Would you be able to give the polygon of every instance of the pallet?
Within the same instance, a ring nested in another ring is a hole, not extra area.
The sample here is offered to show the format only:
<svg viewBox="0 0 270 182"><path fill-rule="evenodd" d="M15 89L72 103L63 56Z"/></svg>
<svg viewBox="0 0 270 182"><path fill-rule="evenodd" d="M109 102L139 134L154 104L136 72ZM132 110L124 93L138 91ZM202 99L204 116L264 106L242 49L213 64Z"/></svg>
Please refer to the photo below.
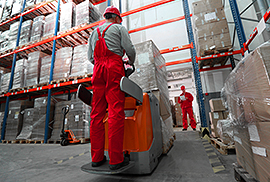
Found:
<svg viewBox="0 0 270 182"><path fill-rule="evenodd" d="M12 140L2 140L2 143L8 143L6 144L11 143L12 143Z"/></svg>
<svg viewBox="0 0 270 182"><path fill-rule="evenodd" d="M252 177L254 176L252 176L244 169L237 163L233 163L234 171L234 176L236 181L245 182L260 182Z"/></svg>
<svg viewBox="0 0 270 182"><path fill-rule="evenodd" d="M211 139L211 143L221 154L226 155L233 154L237 153L235 151L235 145L227 145L223 143L220 139L212 138Z"/></svg>
<svg viewBox="0 0 270 182"><path fill-rule="evenodd" d="M79 139L81 144L88 143L92 142L91 141L90 138L81 138Z"/></svg>
<svg viewBox="0 0 270 182"><path fill-rule="evenodd" d="M55 80L51 81L51 84L55 84L62 83L66 82L68 80L65 78L57 80Z"/></svg>
<svg viewBox="0 0 270 182"><path fill-rule="evenodd" d="M43 144L44 142L44 140L27 140L26 143L31 144Z"/></svg>

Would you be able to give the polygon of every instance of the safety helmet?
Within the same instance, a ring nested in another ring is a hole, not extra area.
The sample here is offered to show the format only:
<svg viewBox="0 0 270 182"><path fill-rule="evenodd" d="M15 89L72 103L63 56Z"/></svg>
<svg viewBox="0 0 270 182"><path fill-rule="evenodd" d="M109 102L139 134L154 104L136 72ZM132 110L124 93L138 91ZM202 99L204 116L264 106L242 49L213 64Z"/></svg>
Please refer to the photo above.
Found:
<svg viewBox="0 0 270 182"><path fill-rule="evenodd" d="M181 90L185 90L185 86L183 85L179 88L181 88Z"/></svg>
<svg viewBox="0 0 270 182"><path fill-rule="evenodd" d="M115 14L120 17L121 22L122 22L122 18L119 11L116 7L112 6L108 6L110 7L107 7L103 15L105 18L105 14L110 13Z"/></svg>

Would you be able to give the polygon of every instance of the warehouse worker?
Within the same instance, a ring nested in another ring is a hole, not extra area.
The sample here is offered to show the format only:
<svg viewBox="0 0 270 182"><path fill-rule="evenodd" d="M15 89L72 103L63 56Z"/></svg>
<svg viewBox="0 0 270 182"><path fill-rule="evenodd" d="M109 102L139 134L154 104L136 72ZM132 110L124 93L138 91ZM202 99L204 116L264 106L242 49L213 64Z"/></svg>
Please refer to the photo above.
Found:
<svg viewBox="0 0 270 182"><path fill-rule="evenodd" d="M111 5L105 11L104 15L106 22L94 30L89 38L88 57L90 61L94 64L93 76L92 77L93 94L90 130L91 146L92 166L97 167L106 162L106 157L104 156L105 134L105 130L103 122L103 118L105 117L107 105L108 105L108 132L109 144L108 151L110 160L109 163L110 170L115 170L129 164L129 158L124 159L123 152L124 124L125 115L124 113L125 93L120 90L120 80L125 74L122 58L125 52L129 58L128 62L131 66L134 62L136 53L127 30L124 26L120 25L122 21L119 10Z"/></svg>
<svg viewBox="0 0 270 182"><path fill-rule="evenodd" d="M193 98L192 94L189 94L191 93L185 91L185 87L183 84L181 87L182 93L178 99L178 103L180 104L182 111L183 116L182 121L183 119L183 131L186 131L188 127L187 117L187 113L189 115L191 128L195 131L196 131L196 123L193 114L192 104Z"/></svg>

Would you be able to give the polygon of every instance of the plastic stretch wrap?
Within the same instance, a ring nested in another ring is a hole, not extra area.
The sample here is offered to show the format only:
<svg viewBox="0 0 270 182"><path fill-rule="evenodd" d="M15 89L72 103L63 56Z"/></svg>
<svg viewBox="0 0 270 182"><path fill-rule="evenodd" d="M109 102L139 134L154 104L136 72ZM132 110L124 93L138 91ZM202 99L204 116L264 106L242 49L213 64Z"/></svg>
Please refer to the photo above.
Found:
<svg viewBox="0 0 270 182"><path fill-rule="evenodd" d="M72 59L73 49L72 47L67 47L59 49L56 53L55 64L54 62L53 80L57 80L65 78L68 78L70 74L71 64Z"/></svg>
<svg viewBox="0 0 270 182"><path fill-rule="evenodd" d="M173 124L171 111L171 107L169 101L169 94L167 80L165 61L164 57L160 53L154 43L151 40L135 45L137 56L134 64L136 69L135 74L132 74L129 78L141 87L144 91L148 91L152 90L156 97L158 98L160 107L160 114L164 123L165 128L162 129L168 131L163 133L163 142L165 142L164 146L164 150L168 149L166 146L168 141L173 140L173 134L174 136L173 128ZM169 135L165 134L169 132Z"/></svg>
<svg viewBox="0 0 270 182"><path fill-rule="evenodd" d="M16 22L10 25L9 34L9 38L8 49L14 49L16 46L17 36L18 34L19 22Z"/></svg>
<svg viewBox="0 0 270 182"><path fill-rule="evenodd" d="M15 140L18 135L19 135L22 129L23 121L23 112L26 108L33 107L33 102L31 101L21 101L17 100L19 101L10 101L9 105L8 118L7 116L6 127L5 140Z"/></svg>
<svg viewBox="0 0 270 182"><path fill-rule="evenodd" d="M41 66L40 75L40 79L39 83L45 83L49 82L50 76L51 60L51 55L50 55L43 57L41 60Z"/></svg>
<svg viewBox="0 0 270 182"><path fill-rule="evenodd" d="M223 143L231 145L234 144L233 125L233 121L231 120L227 120L228 119L224 120L219 120L217 123L217 131L219 135L220 138L222 139Z"/></svg>
<svg viewBox="0 0 270 182"><path fill-rule="evenodd" d="M40 40L43 34L43 28L45 20L45 16L37 16L39 17L35 17L33 20L33 23L31 33L31 37L30 41Z"/></svg>
<svg viewBox="0 0 270 182"><path fill-rule="evenodd" d="M44 37L46 37L54 34L55 27L56 15L57 13L56 12L51 14L50 14L45 17L44 29L43 36Z"/></svg>
<svg viewBox="0 0 270 182"><path fill-rule="evenodd" d="M2 20L2 17L5 6L6 0L0 0L0 20Z"/></svg>
<svg viewBox="0 0 270 182"><path fill-rule="evenodd" d="M5 5L4 10L2 16L2 20L6 20L6 19L10 18L10 16L12 11L12 7L14 0L6 0L5 3Z"/></svg>
<svg viewBox="0 0 270 182"><path fill-rule="evenodd" d="M15 15L20 14L21 10L22 10L22 6L23 0L14 0L14 3L13 3L11 16Z"/></svg>
<svg viewBox="0 0 270 182"><path fill-rule="evenodd" d="M30 40L31 30L33 21L32 20L28 20L22 23L20 38L20 44L18 45L23 45L29 42Z"/></svg>
<svg viewBox="0 0 270 182"><path fill-rule="evenodd" d="M45 56L42 52L38 51L36 51L28 54L28 58L26 66L25 84L25 86L29 86L36 85L39 83L40 69L41 62L41 58Z"/></svg>
<svg viewBox="0 0 270 182"><path fill-rule="evenodd" d="M10 79L11 73L10 72L8 73L2 74L1 79L1 92L5 92L8 91Z"/></svg>
<svg viewBox="0 0 270 182"><path fill-rule="evenodd" d="M84 75L89 73L93 73L93 65L89 62L87 54L87 49L88 49L87 45L79 45L74 48L73 61L72 59L71 75L69 76L77 76Z"/></svg>
<svg viewBox="0 0 270 182"><path fill-rule="evenodd" d="M222 0L203 0L192 3L194 13L192 17L194 30L197 53L200 57L209 54L208 51L215 50L219 51L229 49L232 47L227 21L225 16L224 9L222 4Z"/></svg>
<svg viewBox="0 0 270 182"><path fill-rule="evenodd" d="M25 73L25 67L26 61L25 59L21 59L21 60L16 61L15 71L14 72L13 85L12 89L14 89L24 87L25 77L24 79Z"/></svg>
<svg viewBox="0 0 270 182"><path fill-rule="evenodd" d="M9 35L10 31L8 30L6 31L5 31L1 33L0 44L1 44L0 48L0 52L3 52L7 50L8 49L9 41Z"/></svg>
<svg viewBox="0 0 270 182"><path fill-rule="evenodd" d="M76 22L75 26L80 25L84 23L88 23L86 24L92 23L96 21L101 20L102 16L98 9L93 6L92 3L88 2L90 1L88 0L85 1L80 3L81 4L76 5Z"/></svg>
<svg viewBox="0 0 270 182"><path fill-rule="evenodd" d="M67 30L71 28L75 25L75 9L76 5L72 2L68 2L70 3L62 4L61 7L60 24L60 32Z"/></svg>
<svg viewBox="0 0 270 182"><path fill-rule="evenodd" d="M0 129L1 133L0 131L0 136L1 138L2 129L2 125L4 116L4 112L0 112Z"/></svg>
<svg viewBox="0 0 270 182"><path fill-rule="evenodd" d="M270 169L270 158L268 152L270 149L270 105L270 83L269 79L270 67L270 42L266 42L244 58L238 63L236 67L227 78L224 88L227 99L227 104L234 123L234 136L237 158L238 163L250 174L259 181L266 182L270 179L270 173L268 169Z"/></svg>
<svg viewBox="0 0 270 182"><path fill-rule="evenodd" d="M26 0L25 8L31 7L31 6L35 5L35 1L37 0Z"/></svg>

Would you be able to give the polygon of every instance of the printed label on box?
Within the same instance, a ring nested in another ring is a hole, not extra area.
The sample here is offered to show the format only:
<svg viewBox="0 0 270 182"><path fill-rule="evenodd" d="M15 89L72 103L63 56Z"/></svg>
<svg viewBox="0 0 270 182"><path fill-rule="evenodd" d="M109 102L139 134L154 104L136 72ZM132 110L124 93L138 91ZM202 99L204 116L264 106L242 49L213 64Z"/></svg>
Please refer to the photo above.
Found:
<svg viewBox="0 0 270 182"><path fill-rule="evenodd" d="M78 122L79 120L79 115L75 115L75 122Z"/></svg>
<svg viewBox="0 0 270 182"><path fill-rule="evenodd" d="M20 112L16 112L14 116L14 119L18 119L19 113Z"/></svg>
<svg viewBox="0 0 270 182"><path fill-rule="evenodd" d="M256 125L249 125L248 128L249 133L250 137L250 141L253 141L260 142L260 139Z"/></svg>
<svg viewBox="0 0 270 182"><path fill-rule="evenodd" d="M138 57L138 64L140 65L148 63L150 63L149 54L148 52L140 54L136 57Z"/></svg>
<svg viewBox="0 0 270 182"><path fill-rule="evenodd" d="M212 12L212 13L205 14L204 16L206 23L208 21L217 19L216 12Z"/></svg>
<svg viewBox="0 0 270 182"><path fill-rule="evenodd" d="M74 109L74 105L72 103L71 105L71 109Z"/></svg>
<svg viewBox="0 0 270 182"><path fill-rule="evenodd" d="M252 148L253 153L261 156L267 157L266 150L266 148L258 147L251 146L253 147Z"/></svg>
<svg viewBox="0 0 270 182"><path fill-rule="evenodd" d="M219 119L219 113L215 112L213 113L214 119Z"/></svg>

